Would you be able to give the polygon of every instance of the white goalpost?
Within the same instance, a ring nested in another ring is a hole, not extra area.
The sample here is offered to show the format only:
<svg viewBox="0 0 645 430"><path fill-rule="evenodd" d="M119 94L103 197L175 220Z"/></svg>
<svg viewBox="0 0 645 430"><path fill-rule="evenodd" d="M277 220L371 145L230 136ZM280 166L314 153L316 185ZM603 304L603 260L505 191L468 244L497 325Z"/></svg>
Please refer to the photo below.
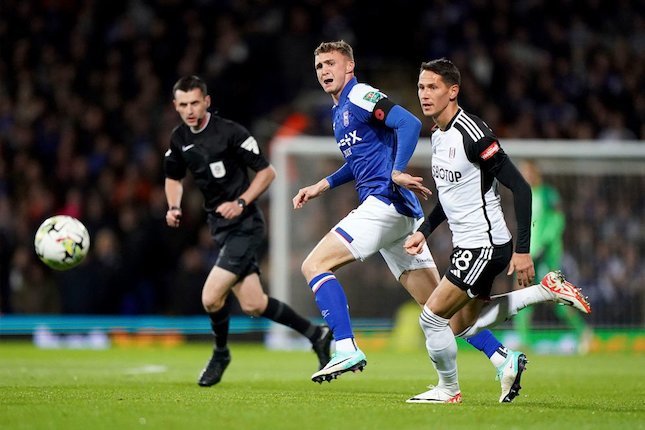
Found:
<svg viewBox="0 0 645 430"><path fill-rule="evenodd" d="M286 138L276 138L271 144L271 161L279 174L271 188L269 218L269 278L271 295L286 302L306 315L319 318L312 294L300 272L301 261L327 230L344 215L342 210L356 204L348 196L353 189L351 183L344 186L352 188L341 195L336 195L336 190L313 201L299 211L292 210L292 199L299 188L312 184L342 165L342 156L333 137L298 136ZM614 191L629 193L629 198L640 199L645 193L645 141L623 141L619 142L556 140L523 140L501 139L502 146L515 162L525 159L539 160L545 175L564 175L569 187L582 187L592 178L602 183L604 177L629 178L629 189ZM417 170L432 190L433 184L429 171L431 156L431 147L429 139L421 139L409 165ZM288 328L273 323L266 342L269 347L280 348L290 348L293 344L293 338ZM311 229L318 231L314 235L308 236Z"/></svg>

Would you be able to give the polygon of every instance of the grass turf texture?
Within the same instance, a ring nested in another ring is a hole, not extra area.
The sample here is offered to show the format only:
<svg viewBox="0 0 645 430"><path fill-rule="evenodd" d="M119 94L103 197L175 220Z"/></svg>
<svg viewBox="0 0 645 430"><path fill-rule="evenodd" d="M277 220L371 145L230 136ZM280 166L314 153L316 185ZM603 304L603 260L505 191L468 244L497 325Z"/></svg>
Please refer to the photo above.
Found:
<svg viewBox="0 0 645 430"><path fill-rule="evenodd" d="M368 352L368 365L362 374L345 374L333 383L315 384L308 379L316 369L314 353L269 351L258 345L231 344L233 360L220 384L206 389L196 385L196 379L201 367L210 356L210 344L191 343L175 348L116 348L100 351L64 350L40 350L27 343L1 341L0 346L0 428L5 429L202 429L416 429L427 428L472 429L645 429L645 359L643 355L598 354L582 357L529 355L530 362L522 380L523 390L513 404L498 404L499 388L492 365L479 353L461 349L458 361L464 403L459 405L421 405L404 403L408 397L426 390L426 385L435 382L434 371L425 353Z"/></svg>

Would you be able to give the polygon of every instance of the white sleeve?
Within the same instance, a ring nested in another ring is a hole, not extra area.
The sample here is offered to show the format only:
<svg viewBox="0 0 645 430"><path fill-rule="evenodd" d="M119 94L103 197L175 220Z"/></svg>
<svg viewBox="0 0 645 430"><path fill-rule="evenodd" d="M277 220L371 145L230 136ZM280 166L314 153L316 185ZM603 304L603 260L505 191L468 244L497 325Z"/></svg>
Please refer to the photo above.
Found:
<svg viewBox="0 0 645 430"><path fill-rule="evenodd" d="M372 112L377 102L383 98L388 97L377 89L368 85L359 83L352 88L348 96L350 102L369 112Z"/></svg>

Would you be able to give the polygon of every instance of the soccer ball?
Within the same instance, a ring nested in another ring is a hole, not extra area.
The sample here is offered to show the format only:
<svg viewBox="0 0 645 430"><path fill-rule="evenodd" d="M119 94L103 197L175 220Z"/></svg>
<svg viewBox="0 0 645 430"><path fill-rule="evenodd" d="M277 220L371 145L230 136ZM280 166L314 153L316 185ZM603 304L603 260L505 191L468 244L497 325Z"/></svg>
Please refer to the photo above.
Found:
<svg viewBox="0 0 645 430"><path fill-rule="evenodd" d="M67 270L76 266L81 263L87 254L90 246L90 239L89 234L85 226L77 219L70 216L58 215L46 219L40 226L36 232L34 244L36 253L43 262L50 267L56 270Z"/></svg>

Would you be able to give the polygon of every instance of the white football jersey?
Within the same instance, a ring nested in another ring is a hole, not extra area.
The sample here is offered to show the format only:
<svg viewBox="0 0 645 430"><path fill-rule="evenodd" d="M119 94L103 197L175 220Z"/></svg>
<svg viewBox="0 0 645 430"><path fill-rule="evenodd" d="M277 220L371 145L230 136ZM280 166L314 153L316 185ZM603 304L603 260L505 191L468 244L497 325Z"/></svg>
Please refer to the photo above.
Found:
<svg viewBox="0 0 645 430"><path fill-rule="evenodd" d="M481 162L487 160L496 154L503 152L496 137L487 125L479 118L460 109L444 131L437 129L432 135L432 173L438 192L438 197L448 221L453 237L453 246L464 248L475 248L505 244L511 240L511 235L506 225L497 188L498 183L493 174L482 167Z"/></svg>

